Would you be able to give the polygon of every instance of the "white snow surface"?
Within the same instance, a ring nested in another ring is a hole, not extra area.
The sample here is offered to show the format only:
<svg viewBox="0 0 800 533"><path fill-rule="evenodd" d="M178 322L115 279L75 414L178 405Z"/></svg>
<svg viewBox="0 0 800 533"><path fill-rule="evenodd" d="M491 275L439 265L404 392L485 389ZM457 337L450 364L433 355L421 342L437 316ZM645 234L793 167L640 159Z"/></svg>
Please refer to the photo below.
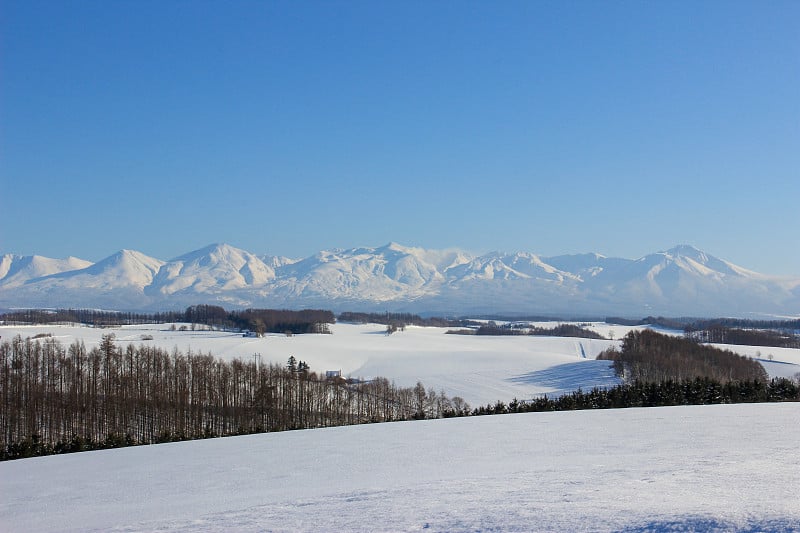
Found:
<svg viewBox="0 0 800 533"><path fill-rule="evenodd" d="M206 291L239 289L247 286L260 287L275 277L275 270L253 254L225 244L215 244L168 261L157 273L148 289L149 293L171 294L182 291L202 292Z"/></svg>
<svg viewBox="0 0 800 533"><path fill-rule="evenodd" d="M749 404L508 415L306 430L43 457L0 463L0 531L484 531L796 531L800 522L800 502L795 493L800 474L796 458L800 432L799 404ZM106 333L114 333L119 344L154 344L164 348L208 352L226 359L262 354L262 359L284 364L289 355L308 362L314 370L342 369L345 374L364 377L382 375L404 385L422 384L477 405L617 383L606 362L591 359L616 341L547 337L487 337L446 335L446 329L411 327L387 337L381 324L333 324L333 335L272 335L259 339L221 331L170 331L169 325L145 325L106 329L64 326L0 327L2 339L48 333L66 345L80 339L91 349ZM762 359L770 375L792 375L789 369L800 369L800 350L723 346ZM594 323L589 328L621 338L631 327Z"/></svg>
<svg viewBox="0 0 800 533"><path fill-rule="evenodd" d="M6 254L0 257L0 285L7 287L18 287L30 280L61 273L90 267L93 263L73 257L69 257L65 259L52 259L36 255L30 256L20 256L12 254Z"/></svg>
<svg viewBox="0 0 800 533"><path fill-rule="evenodd" d="M613 334L616 340L604 340L535 336L513 336L501 337L447 334L448 328L408 326L405 330L387 336L385 325L337 323L331 325L332 335L294 335L269 334L262 338L244 338L241 333L222 331L171 331L169 323L103 328L52 325L30 326L0 326L0 337L5 341L19 334L24 338L47 333L66 346L77 340L85 343L88 349L99 345L103 334L114 334L118 345L147 343L171 351L176 348L183 353L208 353L226 360L236 358L253 361L253 354L260 354L260 361L284 365L290 356L310 364L311 370L321 374L328 370L341 370L343 375L367 379L382 376L402 386L414 386L419 380L426 388L465 399L472 407L496 402L528 399L542 395L557 396L580 388L609 387L619 383L608 361L595 361L598 354L609 347L616 346L629 330L644 328L594 322L581 324L607 337ZM795 377L800 371L800 349L721 345L725 350L759 359L771 377ZM557 323L537 321L536 326L550 328ZM152 336L153 340L142 341L142 336Z"/></svg>
<svg viewBox="0 0 800 533"><path fill-rule="evenodd" d="M599 353L618 341L550 337L497 337L447 334L448 328L409 327L387 337L385 325L336 323L331 325L332 335L294 335L269 334L262 338L244 338L241 333L221 331L171 331L169 323L109 328L52 325L32 326L0 326L0 335L4 341L20 334L23 338L47 333L66 346L76 341L83 341L89 349L100 344L102 335L114 333L118 345L147 343L172 351L175 347L182 352L207 353L228 360L235 358L252 361L253 354L261 354L261 361L284 365L290 356L309 364L312 371L341 370L343 375L367 379L382 376L402 386L413 386L420 380L426 388L445 392L449 397L460 396L474 407L498 401L509 402L514 398L527 399L543 394L558 395L580 388L613 386L619 383L608 361L593 360ZM614 327L621 335L630 328ZM152 336L153 340L143 341L142 336Z"/></svg>
<svg viewBox="0 0 800 533"><path fill-rule="evenodd" d="M800 411L797 404L744 404L524 414L368 425L243 436L26 459L0 463L0 530L13 532L162 531L177 532L266 531L796 531L800 522L800 501L796 494L800 473L796 458L800 432Z"/></svg>

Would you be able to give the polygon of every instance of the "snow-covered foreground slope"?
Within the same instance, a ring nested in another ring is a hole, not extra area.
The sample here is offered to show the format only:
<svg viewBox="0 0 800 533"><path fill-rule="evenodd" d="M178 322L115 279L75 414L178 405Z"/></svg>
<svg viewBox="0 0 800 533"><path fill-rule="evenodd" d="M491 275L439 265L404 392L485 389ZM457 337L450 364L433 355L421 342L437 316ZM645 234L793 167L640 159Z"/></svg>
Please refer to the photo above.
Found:
<svg viewBox="0 0 800 533"><path fill-rule="evenodd" d="M797 404L752 404L524 414L358 426L255 435L37 458L0 463L0 531L476 531L654 531L699 530L795 531L800 523L800 500L795 492L800 480L796 446L800 439L800 411Z"/></svg>

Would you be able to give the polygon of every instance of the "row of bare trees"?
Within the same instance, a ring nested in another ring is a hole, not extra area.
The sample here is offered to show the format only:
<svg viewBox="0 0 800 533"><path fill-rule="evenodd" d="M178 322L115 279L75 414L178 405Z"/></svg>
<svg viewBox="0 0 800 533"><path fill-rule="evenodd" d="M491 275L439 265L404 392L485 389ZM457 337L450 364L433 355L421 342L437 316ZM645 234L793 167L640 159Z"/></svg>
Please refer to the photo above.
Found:
<svg viewBox="0 0 800 533"><path fill-rule="evenodd" d="M328 325L334 323L336 319L332 311L316 309L291 310L283 309L252 309L227 311L219 306L202 304L189 306L184 312L173 311L150 313L138 313L96 310L90 309L68 309L48 310L26 309L0 314L0 321L9 324L79 323L99 327L118 326L126 324L191 322L193 330L197 324L213 327L236 329L248 329L261 333L267 332L316 333L330 333Z"/></svg>
<svg viewBox="0 0 800 533"><path fill-rule="evenodd" d="M0 345L0 448L5 451L27 439L53 447L76 438L96 443L104 442L147 443L257 432L460 415L469 413L469 407L463 400L425 389L421 382L415 387L400 387L382 377L368 381L348 380L339 377L323 378L292 358L287 365L260 364L255 360L221 360L210 354L171 352L152 346L117 346L113 335L104 335L101 344L88 350L81 341L66 347L53 338L41 340L17 337Z"/></svg>

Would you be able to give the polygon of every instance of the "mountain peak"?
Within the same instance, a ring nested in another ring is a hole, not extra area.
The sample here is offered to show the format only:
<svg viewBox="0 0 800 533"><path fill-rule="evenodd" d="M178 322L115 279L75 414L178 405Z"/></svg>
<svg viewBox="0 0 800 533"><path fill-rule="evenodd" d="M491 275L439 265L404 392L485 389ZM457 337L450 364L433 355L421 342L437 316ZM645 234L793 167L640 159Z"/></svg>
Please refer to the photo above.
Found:
<svg viewBox="0 0 800 533"><path fill-rule="evenodd" d="M12 254L7 254L0 257L0 284L7 287L18 286L32 279L60 274L65 272L76 271L87 268L94 263L70 256L65 259L53 259L39 255L23 256Z"/></svg>
<svg viewBox="0 0 800 533"><path fill-rule="evenodd" d="M131 277L135 284L146 284L150 282L164 262L134 250L122 249L116 253L92 265L81 271L76 271L76 274L80 272L95 275L121 275L125 278Z"/></svg>
<svg viewBox="0 0 800 533"><path fill-rule="evenodd" d="M691 245L687 244L679 244L668 250L665 252L674 255L682 255L692 257L696 256L700 254L706 255L702 251Z"/></svg>
<svg viewBox="0 0 800 533"><path fill-rule="evenodd" d="M232 290L263 285L275 277L275 271L254 254L225 243L214 243L178 257L165 264L155 278L149 292L155 294L171 294L182 291L195 292L222 290Z"/></svg>
<svg viewBox="0 0 800 533"><path fill-rule="evenodd" d="M235 247L229 244L228 243L212 243L193 251L189 252L170 260L170 262L189 262L205 258L211 258L217 260L237 256L249 255L249 252Z"/></svg>
<svg viewBox="0 0 800 533"><path fill-rule="evenodd" d="M376 249L376 251L391 251L405 253L409 253L413 248L408 247L393 241L392 241Z"/></svg>

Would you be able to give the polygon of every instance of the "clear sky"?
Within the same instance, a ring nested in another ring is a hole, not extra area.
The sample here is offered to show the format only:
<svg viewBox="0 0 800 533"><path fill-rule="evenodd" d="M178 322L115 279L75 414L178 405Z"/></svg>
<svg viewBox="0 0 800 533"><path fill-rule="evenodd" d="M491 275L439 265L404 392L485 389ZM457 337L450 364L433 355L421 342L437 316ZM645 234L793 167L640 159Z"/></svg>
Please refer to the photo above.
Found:
<svg viewBox="0 0 800 533"><path fill-rule="evenodd" d="M0 5L0 253L76 256L95 261L126 247L166 260L213 242L226 242L253 252L299 257L335 247L378 246L390 241L429 248L456 247L475 252L523 250L548 255L594 251L630 259L684 242L751 269L773 274L800 274L800 1L531 1L517 2L233 1L4 1Z"/></svg>

